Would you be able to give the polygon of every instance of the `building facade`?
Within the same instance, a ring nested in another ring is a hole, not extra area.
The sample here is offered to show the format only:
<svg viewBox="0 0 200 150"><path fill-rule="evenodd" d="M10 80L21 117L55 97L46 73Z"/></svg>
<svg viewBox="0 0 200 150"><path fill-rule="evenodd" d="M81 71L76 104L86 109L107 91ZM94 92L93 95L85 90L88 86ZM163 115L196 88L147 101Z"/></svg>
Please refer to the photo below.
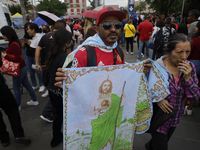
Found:
<svg viewBox="0 0 200 150"><path fill-rule="evenodd" d="M70 15L68 16L74 15L78 15L82 14L82 11L83 13L86 9L86 0L64 0L64 2L69 4L69 8L67 10L66 15Z"/></svg>

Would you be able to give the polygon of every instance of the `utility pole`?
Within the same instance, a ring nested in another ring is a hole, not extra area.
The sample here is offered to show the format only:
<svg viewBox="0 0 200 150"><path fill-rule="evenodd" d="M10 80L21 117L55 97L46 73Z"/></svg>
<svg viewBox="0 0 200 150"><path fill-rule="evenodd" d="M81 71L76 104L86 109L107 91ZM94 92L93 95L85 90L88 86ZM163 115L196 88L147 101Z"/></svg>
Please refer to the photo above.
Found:
<svg viewBox="0 0 200 150"><path fill-rule="evenodd" d="M98 0L95 0L95 8L99 7L98 6Z"/></svg>

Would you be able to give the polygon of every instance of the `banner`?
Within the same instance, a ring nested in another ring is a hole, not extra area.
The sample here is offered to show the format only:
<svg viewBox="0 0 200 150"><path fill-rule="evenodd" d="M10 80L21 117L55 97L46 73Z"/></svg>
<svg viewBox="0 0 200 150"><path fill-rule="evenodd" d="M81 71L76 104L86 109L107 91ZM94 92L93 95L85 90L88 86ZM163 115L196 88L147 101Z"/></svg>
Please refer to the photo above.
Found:
<svg viewBox="0 0 200 150"><path fill-rule="evenodd" d="M66 150L114 150L118 149L123 150L132 149L133 145L134 134L135 132L139 134L144 133L149 127L152 114L152 101L157 102L165 98L169 93L167 88L168 84L167 78L168 76L166 72L156 63L152 61L153 66L147 76L143 72L143 63L144 62L112 66L77 68L66 68L67 79L63 83L63 104L64 110L63 130L64 136L63 149Z"/></svg>

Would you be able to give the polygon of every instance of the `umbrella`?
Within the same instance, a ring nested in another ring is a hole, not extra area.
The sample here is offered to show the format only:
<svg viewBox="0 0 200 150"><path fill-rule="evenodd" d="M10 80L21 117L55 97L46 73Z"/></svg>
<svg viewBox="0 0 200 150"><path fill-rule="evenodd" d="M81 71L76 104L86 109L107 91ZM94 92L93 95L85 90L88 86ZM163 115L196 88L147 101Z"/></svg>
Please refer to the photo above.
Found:
<svg viewBox="0 0 200 150"><path fill-rule="evenodd" d="M80 15L88 18L97 18L97 15L98 11L94 10L89 10L84 12Z"/></svg>
<svg viewBox="0 0 200 150"><path fill-rule="evenodd" d="M59 20L61 19L54 14L50 13L46 11L39 11L41 12L37 12L38 16L48 23L49 25L53 25L57 20Z"/></svg>
<svg viewBox="0 0 200 150"><path fill-rule="evenodd" d="M34 23L38 25L38 26L47 24L47 22L46 22L42 19L39 17L38 17L32 22Z"/></svg>

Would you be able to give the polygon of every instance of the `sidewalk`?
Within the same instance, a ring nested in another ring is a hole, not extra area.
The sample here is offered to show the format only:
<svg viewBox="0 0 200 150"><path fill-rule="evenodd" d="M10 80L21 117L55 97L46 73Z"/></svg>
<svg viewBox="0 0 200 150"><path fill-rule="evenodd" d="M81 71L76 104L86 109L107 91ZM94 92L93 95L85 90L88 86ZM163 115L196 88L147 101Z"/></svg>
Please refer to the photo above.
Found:
<svg viewBox="0 0 200 150"><path fill-rule="evenodd" d="M7 116L3 112L4 120L7 126L7 130L10 134L10 145L7 147L3 147L0 143L0 150L52 150L50 149L58 150L62 150L62 144L61 144L54 148L51 149L50 142L52 138L52 123L44 122L46 121L41 120L39 116L41 115L43 109L47 102L48 98L43 98L40 96L44 93L39 93L37 89L35 92L37 97L39 102L40 102L39 106L26 106L26 102L30 100L30 97L28 93L25 88L24 88L21 100L21 105L22 109L20 112L21 117L22 125L24 129L25 135L31 139L31 143L27 145L18 144L14 143L14 139ZM193 110L193 116L183 116L181 123L176 129L169 143L169 150L200 150L200 106L196 105ZM149 134L135 135L134 144L134 150L145 150L144 144L151 139ZM129 55L125 54L125 61L130 63L131 62L135 62L137 58L137 48L135 43L134 46L134 55ZM5 76L9 87L12 87L12 77L8 76ZM152 50L150 50L150 54L152 54ZM125 49L123 47L124 51L125 53Z"/></svg>

